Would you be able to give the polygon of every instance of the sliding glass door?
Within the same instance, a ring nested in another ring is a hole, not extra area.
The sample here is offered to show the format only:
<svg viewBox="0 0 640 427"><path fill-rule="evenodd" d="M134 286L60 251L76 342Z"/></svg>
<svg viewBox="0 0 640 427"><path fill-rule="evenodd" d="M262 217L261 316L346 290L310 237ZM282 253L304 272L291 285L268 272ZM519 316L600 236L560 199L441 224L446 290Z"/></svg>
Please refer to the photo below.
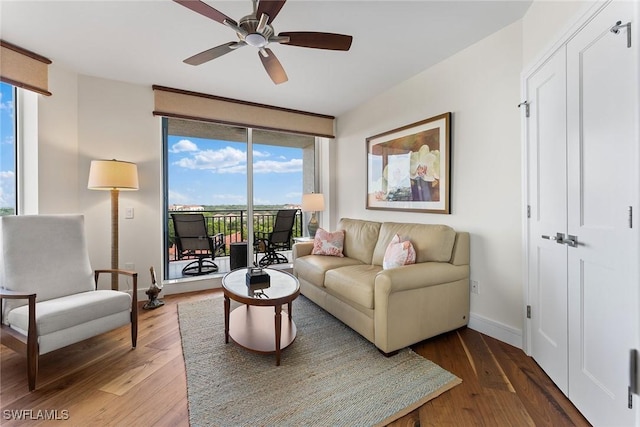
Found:
<svg viewBox="0 0 640 427"><path fill-rule="evenodd" d="M265 237L272 231L279 210L295 210L296 215L291 234L292 239L302 234L300 206L302 192L313 192L315 179L315 138L270 131L265 131L204 122L175 119L163 119L165 155L164 169L166 258L164 279L177 280L193 276L206 277L210 274L225 273L232 269L259 262L266 254L264 243L254 245L254 236ZM222 236L225 245L216 249L215 258L205 249L188 251L176 231L173 218L184 213L204 218L206 231L209 236ZM203 269L184 271L184 267L203 257ZM290 246L283 245L278 249L290 263ZM210 265L216 263L217 270Z"/></svg>

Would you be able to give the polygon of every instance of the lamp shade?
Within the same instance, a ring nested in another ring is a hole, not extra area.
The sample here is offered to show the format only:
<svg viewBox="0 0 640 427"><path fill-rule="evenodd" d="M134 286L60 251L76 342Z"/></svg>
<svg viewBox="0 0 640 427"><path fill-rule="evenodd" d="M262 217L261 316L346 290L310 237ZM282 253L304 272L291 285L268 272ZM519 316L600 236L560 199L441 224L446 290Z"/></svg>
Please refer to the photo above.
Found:
<svg viewBox="0 0 640 427"><path fill-rule="evenodd" d="M138 179L137 167L135 163L121 161L115 160L95 160L91 161L88 184L88 189L99 190L109 190L116 189L124 191L131 191L138 190L139 186Z"/></svg>
<svg viewBox="0 0 640 427"><path fill-rule="evenodd" d="M308 194L303 194L302 199L302 211L307 212L315 212L324 210L324 198L323 194L319 193L312 193Z"/></svg>

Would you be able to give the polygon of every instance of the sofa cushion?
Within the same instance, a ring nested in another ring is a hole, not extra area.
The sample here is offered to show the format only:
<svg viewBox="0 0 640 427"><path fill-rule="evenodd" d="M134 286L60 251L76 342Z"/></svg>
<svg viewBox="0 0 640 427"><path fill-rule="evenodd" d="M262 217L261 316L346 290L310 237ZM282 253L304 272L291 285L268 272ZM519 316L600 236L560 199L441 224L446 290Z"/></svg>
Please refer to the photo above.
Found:
<svg viewBox="0 0 640 427"><path fill-rule="evenodd" d="M319 255L343 257L344 231L341 230L331 233L319 227L314 238L314 244L312 252L312 255Z"/></svg>
<svg viewBox="0 0 640 427"><path fill-rule="evenodd" d="M415 250L409 238L405 236L402 237L396 234L392 239L386 249L383 261L383 269L396 268L406 265L415 264L416 256Z"/></svg>
<svg viewBox="0 0 640 427"><path fill-rule="evenodd" d="M373 252L377 242L380 229L381 223L372 221L358 220L356 219L342 218L338 224L337 228L345 231L344 245L343 254L347 257L356 259L366 264L371 264L372 260Z"/></svg>
<svg viewBox="0 0 640 427"><path fill-rule="evenodd" d="M439 262L449 262L451 258L456 235L455 230L448 226L444 225L401 223L384 222L380 229L379 238L374 250L372 262L376 265L382 265L386 249L393 237L397 234L404 236L410 236L411 240L416 252L416 262L419 263L432 261Z"/></svg>
<svg viewBox="0 0 640 427"><path fill-rule="evenodd" d="M367 264L360 264L333 269L326 272L325 279L325 287L347 300L351 301L366 308L374 309L374 290L375 276L383 269L379 266Z"/></svg>
<svg viewBox="0 0 640 427"><path fill-rule="evenodd" d="M298 258L296 258L294 262L294 271L296 276L304 279L314 285L320 287L324 287L325 273L329 270L336 268L353 265L362 264L361 261L352 258L344 257L337 257L309 255Z"/></svg>
<svg viewBox="0 0 640 427"><path fill-rule="evenodd" d="M65 329L116 313L130 310L131 302L131 297L128 293L110 290L96 290L44 301L36 303L36 322L39 336L44 335L57 331ZM28 331L28 306L22 306L12 310L8 315L8 321L10 325L23 331Z"/></svg>

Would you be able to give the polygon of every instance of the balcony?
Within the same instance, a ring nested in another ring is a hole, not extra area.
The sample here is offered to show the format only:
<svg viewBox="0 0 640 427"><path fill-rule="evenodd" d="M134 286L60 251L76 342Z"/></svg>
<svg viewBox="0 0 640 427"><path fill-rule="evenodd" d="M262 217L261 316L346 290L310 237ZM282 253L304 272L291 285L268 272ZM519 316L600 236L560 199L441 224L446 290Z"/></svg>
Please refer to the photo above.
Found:
<svg viewBox="0 0 640 427"><path fill-rule="evenodd" d="M230 271L230 243L246 242L248 238L247 229L248 215L246 210L227 210L200 210L191 212L204 215L209 235L221 233L225 236L225 243L224 252L216 255L215 262L219 268L218 273L225 273ZM182 268L195 258L178 258L175 242L175 233L171 213L191 213L187 211L176 211L170 210L168 217L168 252L167 257L168 261L167 278L171 280L189 277L182 274ZM254 232L271 232L277 215L277 210L253 210L253 222ZM302 213L298 209L293 228L292 239L302 236L303 227L302 222ZM280 251L291 261L291 250L286 250ZM258 253L258 262L264 254Z"/></svg>

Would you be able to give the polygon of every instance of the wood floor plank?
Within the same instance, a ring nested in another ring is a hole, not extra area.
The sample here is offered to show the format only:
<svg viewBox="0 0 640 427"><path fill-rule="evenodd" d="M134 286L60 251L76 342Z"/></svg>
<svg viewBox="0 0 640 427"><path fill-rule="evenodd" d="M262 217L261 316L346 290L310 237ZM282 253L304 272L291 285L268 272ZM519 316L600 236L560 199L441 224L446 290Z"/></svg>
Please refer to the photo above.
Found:
<svg viewBox="0 0 640 427"><path fill-rule="evenodd" d="M464 346L467 350L467 357L472 358L478 380L483 387L513 392L513 388L505 376L503 371L496 362L492 353L483 339L481 334L465 327L458 332Z"/></svg>
<svg viewBox="0 0 640 427"><path fill-rule="evenodd" d="M106 392L122 396L131 389L159 370L165 368L165 365L177 357L181 356L182 352L182 348L179 342L175 342L172 346L165 350L155 350L153 354L136 366L131 366L124 372L100 388L100 390Z"/></svg>
<svg viewBox="0 0 640 427"><path fill-rule="evenodd" d="M492 401L483 394L483 387L468 357L463 344L463 338L457 330L440 336L433 340L427 340L417 352L448 370L463 380L462 384L453 388L453 389L427 404L427 410L421 413L421 425L427 424L434 425L443 424L449 419L471 426L496 425L495 412L491 406ZM450 408L456 408L453 413Z"/></svg>
<svg viewBox="0 0 640 427"><path fill-rule="evenodd" d="M536 425L545 426L567 425L586 426L590 425L586 420L549 378L537 364L520 350L487 336L485 340L492 349L514 385L518 394L521 395L529 413Z"/></svg>
<svg viewBox="0 0 640 427"><path fill-rule="evenodd" d="M43 420L21 421L2 419L2 426L76 425L87 426L189 426L186 381L176 306L180 303L221 297L221 290L213 290L164 297L165 306L152 310L140 310L138 348L131 350L129 328L125 327L57 351L42 357L38 389L32 393L27 391L25 359L0 346L0 410L69 410L70 421L47 422ZM467 328L463 328L416 344L412 349L463 379L462 383L391 424L395 427L432 426L490 426L565 425L588 426L587 422L537 365L520 350Z"/></svg>
<svg viewBox="0 0 640 427"><path fill-rule="evenodd" d="M181 357L176 357L168 363L165 370L169 374L150 376L142 383L125 394L122 399L119 399L112 404L105 413L104 426L122 426L126 425L141 426L151 426L164 418L167 413L167 409L174 405L177 391L173 388L177 378L181 375L176 372L185 365ZM153 391L150 396L148 391Z"/></svg>

